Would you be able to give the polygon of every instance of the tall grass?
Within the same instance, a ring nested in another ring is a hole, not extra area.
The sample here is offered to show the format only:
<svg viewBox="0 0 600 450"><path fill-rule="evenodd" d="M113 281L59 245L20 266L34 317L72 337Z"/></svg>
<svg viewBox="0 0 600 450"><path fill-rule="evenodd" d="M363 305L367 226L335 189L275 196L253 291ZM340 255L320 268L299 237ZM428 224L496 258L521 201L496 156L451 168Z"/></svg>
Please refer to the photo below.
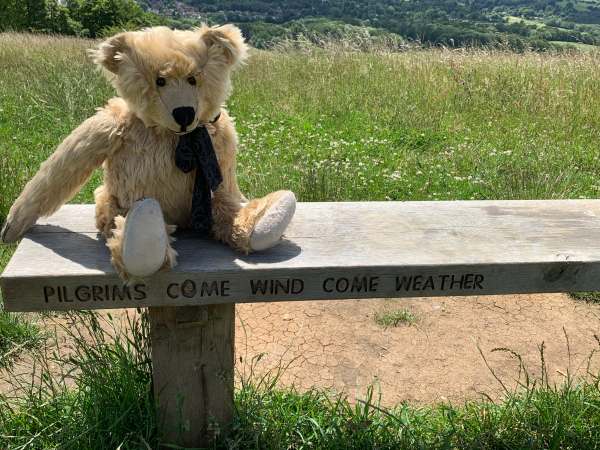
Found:
<svg viewBox="0 0 600 450"><path fill-rule="evenodd" d="M86 117L113 95L111 89L92 65L86 55L86 49L92 44L90 40L5 33L0 36L0 219L4 220L10 206L25 184L39 168L40 163L48 157L63 138L67 135ZM84 190L78 201L90 201L92 197L91 187ZM96 175L91 184L98 184L99 179Z"/></svg>
<svg viewBox="0 0 600 450"><path fill-rule="evenodd" d="M600 184L596 181L599 164L600 74L598 53L520 54L498 51L437 49L366 53L330 48L300 47L290 51L255 52L248 65L236 74L234 93L228 105L236 120L241 139L239 165L241 186L251 196L284 187L295 190L301 200L325 200L535 198L596 197L600 191ZM14 34L1 34L0 47L0 219L4 218L12 201L41 163L67 134L115 93L86 57L85 49L95 45L93 41ZM100 180L99 172L73 201L89 203Z"/></svg>
<svg viewBox="0 0 600 450"><path fill-rule="evenodd" d="M69 349L62 348L63 341L54 336L47 344L31 352L30 375L24 377L22 366L12 367L5 371L2 378L12 387L7 394L0 395L0 448L116 449L156 447L157 441L154 406L151 385L151 367L148 332L145 316L130 316L125 330L122 323L89 312L66 315L68 321L57 323L59 330L68 338Z"/></svg>
<svg viewBox="0 0 600 450"><path fill-rule="evenodd" d="M471 401L462 405L442 404L420 408L404 403L392 409L382 408L373 389L367 390L363 399L351 404L346 397L316 390L305 392L277 389L277 373L258 379L242 378L235 393L235 420L212 447L222 449L450 449L454 448L469 449L592 449L600 446L600 379L592 373L587 382L577 384L570 378L561 386L549 385L542 347L539 355L544 369L540 378L532 379L524 365L520 365L520 386L512 391L507 390L504 401L495 403L490 400ZM34 378L24 377L11 369L3 376L15 389L13 395L0 395L0 448L13 449L145 449L172 444L162 440L156 426L148 343L148 324L144 315L131 316L125 328L110 318L100 318L94 313L72 314L66 323L60 322L70 344L68 351L55 342L33 353Z"/></svg>
<svg viewBox="0 0 600 450"><path fill-rule="evenodd" d="M597 196L600 186L597 182L599 141L600 97L596 94L600 85L597 55L514 54L495 51L411 51L393 54L339 53L315 49L299 53L260 53L238 78L232 108L239 118L243 149L240 170L247 189L261 193L274 187L291 186L305 200L329 199L398 200L507 198L553 198Z"/></svg>

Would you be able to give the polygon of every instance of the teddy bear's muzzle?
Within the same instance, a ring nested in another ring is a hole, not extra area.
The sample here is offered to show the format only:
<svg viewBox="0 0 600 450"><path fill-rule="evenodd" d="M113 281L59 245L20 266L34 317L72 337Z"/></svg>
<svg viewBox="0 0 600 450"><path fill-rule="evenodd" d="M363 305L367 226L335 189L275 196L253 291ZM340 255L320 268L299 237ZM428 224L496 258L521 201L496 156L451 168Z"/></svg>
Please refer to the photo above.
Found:
<svg viewBox="0 0 600 450"><path fill-rule="evenodd" d="M185 132L188 126L194 122L196 113L195 108L187 106L185 107L178 107L172 110L172 115L176 123L181 126L181 131Z"/></svg>

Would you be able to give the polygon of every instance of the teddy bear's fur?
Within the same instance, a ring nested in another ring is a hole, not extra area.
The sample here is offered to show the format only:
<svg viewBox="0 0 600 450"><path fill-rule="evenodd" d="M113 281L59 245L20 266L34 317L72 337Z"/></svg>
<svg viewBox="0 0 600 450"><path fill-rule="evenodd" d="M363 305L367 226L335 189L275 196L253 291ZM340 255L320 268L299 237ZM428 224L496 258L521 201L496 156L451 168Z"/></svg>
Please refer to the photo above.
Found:
<svg viewBox="0 0 600 450"><path fill-rule="evenodd" d="M230 93L230 73L246 59L247 49L239 30L231 25L217 27L203 27L189 31L180 31L162 27L118 34L100 45L92 54L94 61L103 68L120 96L112 99L92 117L85 121L65 139L27 185L10 210L2 236L5 242L16 241L40 217L49 215L74 196L96 168L102 165L104 170L104 184L95 191L97 227L107 240L115 269L126 279L129 275L122 259L123 233L128 211L141 198L154 198L161 206L168 235L177 227L189 227L194 173L184 173L174 165L174 153L180 135L204 124L210 135L224 180L212 197L213 222L212 235L241 252L253 251L253 233L262 217L284 198L288 199L288 210L296 205L288 191L274 192L263 198L247 201L238 188L236 177L236 153L237 137L232 120L222 106ZM196 109L194 121L187 127L181 127L172 116L173 108L190 105ZM164 267L173 267L176 263L176 254L169 244L164 259ZM262 248L275 244L281 236L268 237L267 245L261 244ZM161 87L156 81L159 77L166 81Z"/></svg>

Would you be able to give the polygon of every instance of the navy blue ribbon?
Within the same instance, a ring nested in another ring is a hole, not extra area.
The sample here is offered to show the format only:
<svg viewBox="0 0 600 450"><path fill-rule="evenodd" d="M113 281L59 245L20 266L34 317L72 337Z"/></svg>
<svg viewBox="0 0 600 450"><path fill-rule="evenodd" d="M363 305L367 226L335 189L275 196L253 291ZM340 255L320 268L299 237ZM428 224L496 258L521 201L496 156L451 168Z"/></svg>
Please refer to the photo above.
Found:
<svg viewBox="0 0 600 450"><path fill-rule="evenodd" d="M191 227L194 231L208 235L213 225L212 208L212 194L219 186L223 180L214 148L208 131L204 125L200 125L191 132L181 136L175 151L175 164L184 174L196 169L192 198ZM215 123L218 117L210 123Z"/></svg>

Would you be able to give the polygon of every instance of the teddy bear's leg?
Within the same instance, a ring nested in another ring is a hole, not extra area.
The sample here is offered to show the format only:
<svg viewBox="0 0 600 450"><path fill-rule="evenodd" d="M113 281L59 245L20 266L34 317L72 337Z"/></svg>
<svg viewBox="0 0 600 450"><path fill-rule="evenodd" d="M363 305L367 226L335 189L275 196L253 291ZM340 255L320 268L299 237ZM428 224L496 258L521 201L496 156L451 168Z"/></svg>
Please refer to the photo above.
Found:
<svg viewBox="0 0 600 450"><path fill-rule="evenodd" d="M294 214L296 205L296 199L293 193L289 191L277 191L258 199L254 199L245 204L240 204L236 197L225 191L218 190L215 194L213 200L213 215L214 219L213 232L216 238L245 253L267 249L279 243Z"/></svg>
<svg viewBox="0 0 600 450"><path fill-rule="evenodd" d="M168 269L176 266L176 251L170 246L174 239L170 236L175 230L175 226L165 224L162 211L157 201L150 198L136 201L126 216L119 215L114 217L114 226L107 240L107 245L111 253L111 260L116 270L123 279L140 278L152 275L162 268Z"/></svg>

